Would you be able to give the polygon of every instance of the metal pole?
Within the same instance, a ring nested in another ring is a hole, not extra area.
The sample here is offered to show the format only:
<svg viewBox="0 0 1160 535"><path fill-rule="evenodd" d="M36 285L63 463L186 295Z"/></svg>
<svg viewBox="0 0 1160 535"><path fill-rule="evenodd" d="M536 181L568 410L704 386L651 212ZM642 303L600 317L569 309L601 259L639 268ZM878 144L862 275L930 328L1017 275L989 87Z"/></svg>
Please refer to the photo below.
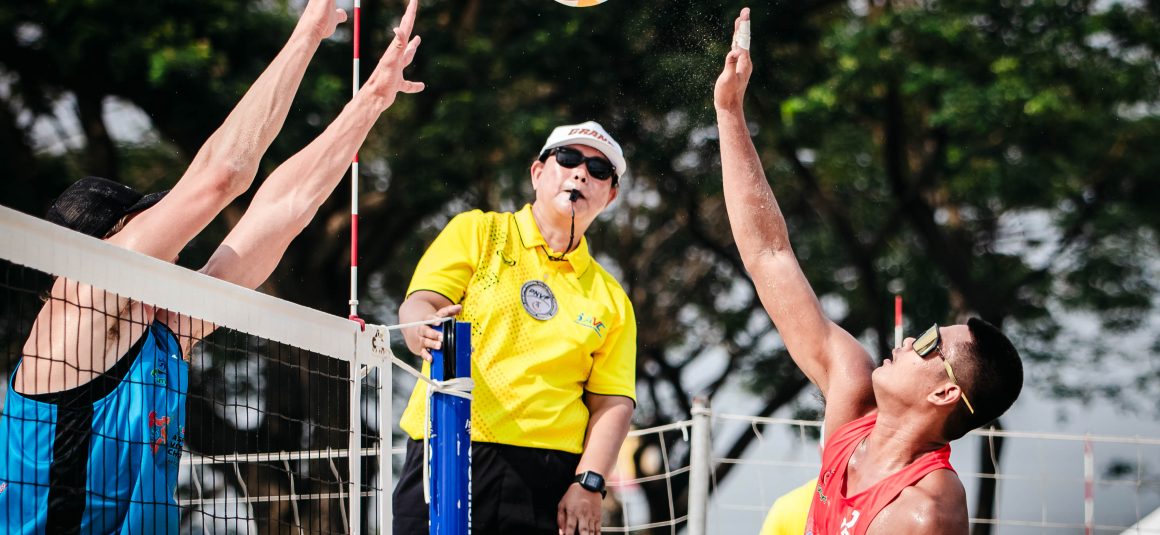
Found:
<svg viewBox="0 0 1160 535"><path fill-rule="evenodd" d="M690 474L688 508L688 535L706 535L712 446L710 432L712 413L707 399L699 396L694 398L692 412L692 433L690 449Z"/></svg>
<svg viewBox="0 0 1160 535"><path fill-rule="evenodd" d="M350 534L357 535L361 532L361 406L361 379L359 359L355 358L350 363L350 430L348 463L349 471L349 490L348 495L350 502L349 512L350 518Z"/></svg>
<svg viewBox="0 0 1160 535"><path fill-rule="evenodd" d="M471 532L470 425L471 400L438 392L431 395L431 424L433 432L430 442L431 501L429 505L430 531L431 535L466 535ZM439 381L447 381L458 378L470 378L471 336L471 323L451 320L441 324L444 337L442 350L432 350L431 379Z"/></svg>
<svg viewBox="0 0 1160 535"><path fill-rule="evenodd" d="M388 360L379 366L379 380L380 384L379 399L379 438L380 452L379 481L379 533L391 533L393 518L392 504L393 476L392 435L393 427L393 367Z"/></svg>

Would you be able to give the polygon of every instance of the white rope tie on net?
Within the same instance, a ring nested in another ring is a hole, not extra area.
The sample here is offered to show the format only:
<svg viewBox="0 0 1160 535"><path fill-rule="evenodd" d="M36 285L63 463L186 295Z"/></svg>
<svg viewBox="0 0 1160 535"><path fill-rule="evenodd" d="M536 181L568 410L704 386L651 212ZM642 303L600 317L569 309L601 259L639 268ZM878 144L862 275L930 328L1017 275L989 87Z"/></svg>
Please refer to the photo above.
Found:
<svg viewBox="0 0 1160 535"><path fill-rule="evenodd" d="M426 393L426 398L424 418L423 455L423 490L425 503L430 503L429 443L431 431L429 420L431 400L433 394L440 393L468 400L473 400L472 392L476 383L469 377L459 377L447 380L433 380L407 363L401 360L392 353L390 357L393 364L412 376L425 383ZM388 330L401 330L405 328L426 325L435 325L447 322L449 318L439 318L435 319L412 322L384 327Z"/></svg>
<svg viewBox="0 0 1160 535"><path fill-rule="evenodd" d="M472 396L471 392L474 387L474 381L468 377L461 377L443 381L435 381L424 378L427 383L424 423L423 452L423 487L425 503L430 504L430 476L429 459L430 451L429 444L431 428L429 422L432 394L437 393L443 393L464 399L471 400Z"/></svg>
<svg viewBox="0 0 1160 535"><path fill-rule="evenodd" d="M384 326L382 327L388 331L401 330L407 328L424 325L435 325L449 321L450 318L436 318L434 319L424 320L406 323Z"/></svg>

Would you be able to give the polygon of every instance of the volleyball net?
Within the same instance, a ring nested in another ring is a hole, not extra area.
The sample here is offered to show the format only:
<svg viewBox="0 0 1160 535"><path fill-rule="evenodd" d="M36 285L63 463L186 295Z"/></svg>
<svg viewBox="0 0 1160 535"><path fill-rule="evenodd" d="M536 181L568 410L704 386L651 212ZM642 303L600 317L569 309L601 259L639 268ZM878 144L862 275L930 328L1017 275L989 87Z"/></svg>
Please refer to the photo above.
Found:
<svg viewBox="0 0 1160 535"><path fill-rule="evenodd" d="M397 362L390 350L392 327L359 324L242 288L101 242L0 206L0 392L5 403L0 408L0 529L40 523L42 533L85 522L94 531L110 518L176 515L181 533L390 533L393 456L403 451L392 447L392 371ZM774 499L817 475L817 422L734 415L699 405L691 420L633 431L621 454L628 459L610 478L603 533L703 533L756 532ZM1160 533L1160 438L1027 433L1016 430L978 430L955 444L964 461L958 465L974 513L976 488L993 482L998 506L993 517L971 518L972 525L992 524L1003 533ZM181 339L175 350L135 302L178 313L181 333L212 332L181 357ZM722 454L723 447L748 434L754 445L745 455ZM170 412L148 404L183 392ZM138 388L143 394L122 400L117 389ZM993 469L974 468L979 456L990 456ZM167 350L133 348L138 339ZM450 508L432 518L463 514ZM121 440L129 453L107 445ZM432 458L440 458L439 444L433 441ZM125 367L121 355L139 355ZM434 494L433 503L455 504ZM62 279L76 284L61 292ZM93 339L118 341L95 346Z"/></svg>
<svg viewBox="0 0 1160 535"><path fill-rule="evenodd" d="M0 437L0 518L9 529L36 526L50 533L72 526L105 533L116 522L138 522L146 534L176 518L181 532L389 533L391 476L390 441L392 427L390 330L382 326L366 326L227 283L96 240L0 206L0 377L5 378Z"/></svg>

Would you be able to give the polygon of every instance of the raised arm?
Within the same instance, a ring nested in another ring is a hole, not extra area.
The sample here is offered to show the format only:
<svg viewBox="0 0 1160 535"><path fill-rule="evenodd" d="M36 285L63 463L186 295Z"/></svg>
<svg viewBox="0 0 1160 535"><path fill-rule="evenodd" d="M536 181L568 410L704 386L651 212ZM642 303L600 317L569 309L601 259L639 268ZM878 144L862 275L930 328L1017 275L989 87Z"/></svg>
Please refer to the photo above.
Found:
<svg viewBox="0 0 1160 535"><path fill-rule="evenodd" d="M423 90L423 84L406 80L401 72L412 61L420 41L419 37L410 37L417 11L418 0L411 0L393 40L365 84L328 127L312 142L277 168L257 191L250 207L201 271L215 277L252 288L262 284L277 265L289 244L311 220L319 207L341 180L352 158L381 114L394 102L397 92L414 93Z"/></svg>
<svg viewBox="0 0 1160 535"><path fill-rule="evenodd" d="M249 288L255 288L263 283L280 261L289 244L309 223L321 205L341 180L349 163L380 115L394 102L397 92L414 93L422 90L424 84L406 80L401 72L412 61L420 41L419 37L410 37L417 11L418 0L411 0L394 39L363 87L324 131L303 149L278 167L258 189L249 208L199 272ZM216 327L212 325L165 313L161 317L179 336L185 351Z"/></svg>
<svg viewBox="0 0 1160 535"><path fill-rule="evenodd" d="M831 432L841 425L866 413L875 406L869 377L874 367L868 354L852 336L826 317L791 248L785 220L767 179L748 131L743 108L744 95L753 68L749 52L735 43L726 58L724 69L716 82L714 98L720 138L724 195L731 228L742 259L754 282L758 294L793 359L809 379L819 387L826 400L827 431ZM735 32L750 19L747 7L735 22Z"/></svg>
<svg viewBox="0 0 1160 535"><path fill-rule="evenodd" d="M334 0L311 0L285 46L247 92L217 131L207 140L173 190L156 205L135 215L107 242L168 261L173 259L225 206L250 186L260 159L280 129L307 66L322 39L327 38L346 17L344 12L334 8ZM38 316L22 352L28 356L18 372L18 390L25 393L42 393L62 390L84 384L113 365L148 326L153 316L138 304L127 308L128 300L61 277L53 286L50 300ZM166 312L157 315L179 334L203 333L208 327L186 320L180 325ZM187 350L192 339L182 335L183 344Z"/></svg>
<svg viewBox="0 0 1160 535"><path fill-rule="evenodd" d="M310 0L287 43L241 99L222 124L206 141L172 191L152 209L144 211L108 241L165 260L170 260L231 202L251 185L262 157L281 128L308 64L322 41L333 33L337 25L346 19L345 11L335 8L335 0Z"/></svg>

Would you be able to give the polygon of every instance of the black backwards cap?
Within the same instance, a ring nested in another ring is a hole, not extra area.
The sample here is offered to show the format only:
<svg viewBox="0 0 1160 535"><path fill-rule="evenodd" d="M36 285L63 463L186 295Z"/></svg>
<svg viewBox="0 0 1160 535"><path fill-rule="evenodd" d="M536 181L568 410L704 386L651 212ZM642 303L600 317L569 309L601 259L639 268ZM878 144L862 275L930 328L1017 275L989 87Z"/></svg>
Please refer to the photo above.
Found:
<svg viewBox="0 0 1160 535"><path fill-rule="evenodd" d="M70 186L53 202L46 215L48 221L97 238L104 238L123 217L146 209L154 205L167 194L168 190L144 195L125 185L99 177L89 176L79 180Z"/></svg>

